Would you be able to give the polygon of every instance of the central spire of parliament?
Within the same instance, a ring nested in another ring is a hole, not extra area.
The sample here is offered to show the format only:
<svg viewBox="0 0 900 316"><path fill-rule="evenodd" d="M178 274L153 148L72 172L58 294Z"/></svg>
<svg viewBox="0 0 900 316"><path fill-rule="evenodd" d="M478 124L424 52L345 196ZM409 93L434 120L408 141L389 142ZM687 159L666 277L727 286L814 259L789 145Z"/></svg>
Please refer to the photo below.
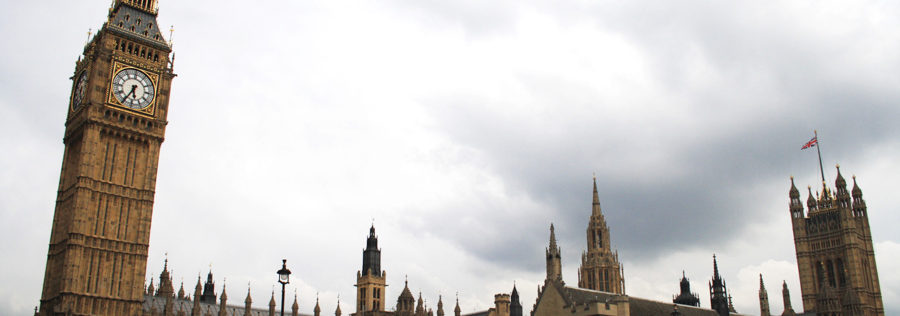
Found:
<svg viewBox="0 0 900 316"><path fill-rule="evenodd" d="M619 294L624 294L625 290L623 273L621 265L618 260L618 253L611 250L610 233L601 208L597 186L596 177L593 177L593 192L592 211L586 233L587 243L587 250L583 252L581 265L578 271L578 287Z"/></svg>

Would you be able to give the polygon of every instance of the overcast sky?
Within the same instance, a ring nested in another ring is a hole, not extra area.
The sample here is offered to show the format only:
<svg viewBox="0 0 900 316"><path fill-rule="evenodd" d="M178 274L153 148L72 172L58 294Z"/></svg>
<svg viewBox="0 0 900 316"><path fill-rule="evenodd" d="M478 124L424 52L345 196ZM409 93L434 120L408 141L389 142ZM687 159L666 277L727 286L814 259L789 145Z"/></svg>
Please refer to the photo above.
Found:
<svg viewBox="0 0 900 316"><path fill-rule="evenodd" d="M516 282L526 310L530 310L544 276L544 253L552 221L563 252L563 279L574 287L591 207L591 176L595 172L613 244L625 268L626 294L669 302L684 269L705 308L714 252L739 312L758 315L758 274L764 274L773 311L781 313L780 283L787 280L796 310L802 306L788 211L789 176L802 188L819 183L816 151L799 150L818 128L826 177L832 187L838 162L846 179L855 174L867 200L886 314L900 314L900 232L900 196L895 192L900 171L900 1L526 1L498 0L265 1L161 0L159 25L174 25L175 73L166 138L161 151L147 275L158 277L166 252L175 278L191 293L198 274L212 271L219 286L226 282L231 303L241 305L249 283L257 306L267 303L282 257L294 273L288 292L298 290L301 309L309 314L318 294L324 311L332 312L340 295L344 312L353 310L355 280L368 230L374 218L388 281L388 306L393 306L407 276L413 293L420 292L432 307L443 294L447 313L457 292L464 313L491 307L494 293L509 292ZM110 1L5 1L0 2L0 171L0 315L28 315L39 302L63 149L62 138L74 67L90 29L97 30L105 20Z"/></svg>

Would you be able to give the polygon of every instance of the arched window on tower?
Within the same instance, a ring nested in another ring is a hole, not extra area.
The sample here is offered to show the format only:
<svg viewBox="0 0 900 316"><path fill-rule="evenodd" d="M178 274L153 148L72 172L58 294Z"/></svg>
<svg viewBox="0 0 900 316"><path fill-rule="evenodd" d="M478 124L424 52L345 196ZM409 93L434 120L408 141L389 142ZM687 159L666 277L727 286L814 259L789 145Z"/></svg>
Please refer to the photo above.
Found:
<svg viewBox="0 0 900 316"><path fill-rule="evenodd" d="M842 259L838 258L836 261L838 273L838 277L839 285L840 287L844 287L846 284L846 278L844 269L844 265Z"/></svg>
<svg viewBox="0 0 900 316"><path fill-rule="evenodd" d="M827 271L828 283L831 287L835 287L836 285L835 280L835 276L834 278L835 273L833 264L831 260L827 260L826 263Z"/></svg>
<svg viewBox="0 0 900 316"><path fill-rule="evenodd" d="M825 283L825 277L823 269L823 264L820 260L818 263L817 261L815 265L816 273L816 288L819 288L824 281Z"/></svg>

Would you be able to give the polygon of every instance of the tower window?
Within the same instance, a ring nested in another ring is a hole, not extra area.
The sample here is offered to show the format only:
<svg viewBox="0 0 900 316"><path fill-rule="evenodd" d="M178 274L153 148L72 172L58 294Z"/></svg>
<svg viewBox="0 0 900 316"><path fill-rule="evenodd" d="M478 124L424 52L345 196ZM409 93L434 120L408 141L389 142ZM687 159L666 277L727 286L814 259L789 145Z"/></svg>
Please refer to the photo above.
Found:
<svg viewBox="0 0 900 316"><path fill-rule="evenodd" d="M129 21L130 19L130 15L126 15L125 17L125 21Z"/></svg>

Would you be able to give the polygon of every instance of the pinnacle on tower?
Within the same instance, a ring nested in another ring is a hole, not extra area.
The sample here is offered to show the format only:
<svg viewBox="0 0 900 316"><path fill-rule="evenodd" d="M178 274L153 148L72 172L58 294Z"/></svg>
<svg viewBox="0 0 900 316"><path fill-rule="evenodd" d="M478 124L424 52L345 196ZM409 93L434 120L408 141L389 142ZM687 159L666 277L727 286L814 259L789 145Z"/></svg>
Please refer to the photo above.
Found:
<svg viewBox="0 0 900 316"><path fill-rule="evenodd" d="M592 214L595 215L599 215L601 212L601 208L599 198L598 190L596 181L596 177L594 177L593 180L593 191Z"/></svg>
<svg viewBox="0 0 900 316"><path fill-rule="evenodd" d="M558 247L555 235L555 230L553 225L551 222L550 231L550 242L549 246L546 250L546 256L547 280L562 281L561 270L561 252L559 247Z"/></svg>
<svg viewBox="0 0 900 316"><path fill-rule="evenodd" d="M760 286L759 290L760 310L760 316L771 316L769 306L768 296L764 284L762 274L760 274Z"/></svg>
<svg viewBox="0 0 900 316"><path fill-rule="evenodd" d="M223 290L220 296L220 303L221 301L223 306L227 299L226 289L226 285L223 281Z"/></svg>
<svg viewBox="0 0 900 316"><path fill-rule="evenodd" d="M321 311L321 309L319 304L319 300L318 293L316 299L316 304L314 308L314 316L319 316Z"/></svg>
<svg viewBox="0 0 900 316"><path fill-rule="evenodd" d="M791 304L790 294L786 281L783 281L783 299L784 311L783 315L793 315L794 313Z"/></svg>
<svg viewBox="0 0 900 316"><path fill-rule="evenodd" d="M799 199L799 192L795 185L794 178L793 176L790 177L791 183L791 188L789 192L789 194L790 198L794 199L795 198Z"/></svg>
<svg viewBox="0 0 900 316"><path fill-rule="evenodd" d="M338 299L337 303L337 307L335 311L335 316L341 316L342 312L341 313L340 303L340 299Z"/></svg>
<svg viewBox="0 0 900 316"><path fill-rule="evenodd" d="M273 308L277 305L276 304L274 293L274 289L273 289L270 300L269 305L272 309Z"/></svg>

